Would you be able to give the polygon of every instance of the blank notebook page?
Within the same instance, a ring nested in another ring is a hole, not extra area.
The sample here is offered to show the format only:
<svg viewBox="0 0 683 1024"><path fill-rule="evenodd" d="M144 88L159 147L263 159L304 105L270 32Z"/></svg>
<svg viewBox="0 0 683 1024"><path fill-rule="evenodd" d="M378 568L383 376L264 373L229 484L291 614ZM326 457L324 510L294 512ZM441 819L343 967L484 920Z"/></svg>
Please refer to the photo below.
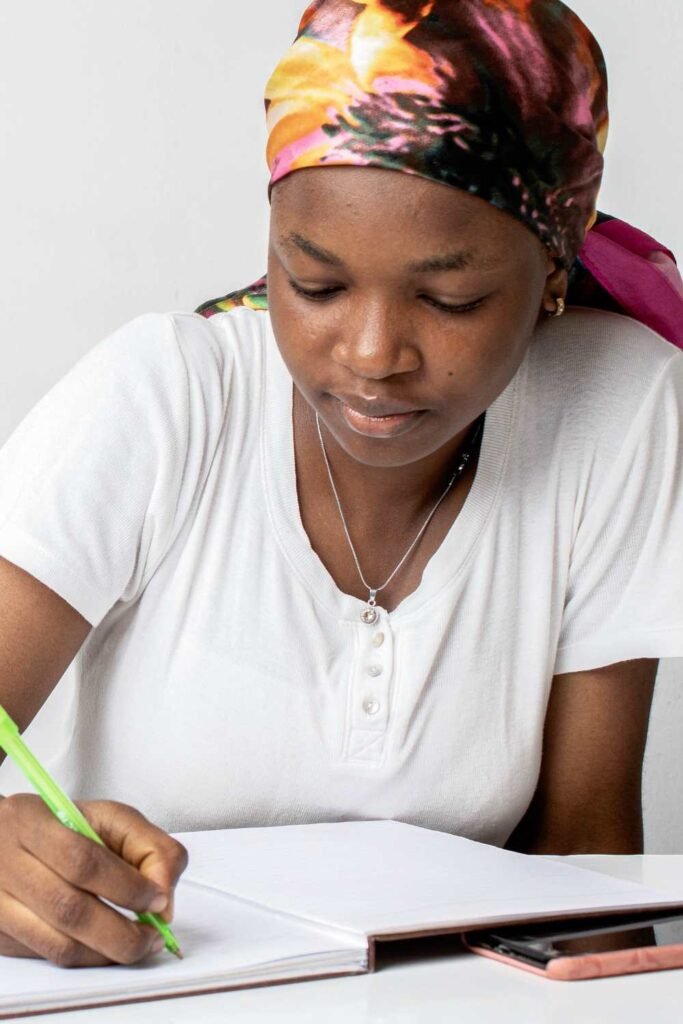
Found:
<svg viewBox="0 0 683 1024"><path fill-rule="evenodd" d="M173 927L185 959L179 960L164 951L143 964L131 967L116 966L83 970L65 970L42 961L0 958L0 1012L78 1005L83 1002L114 1001L144 993L169 994L204 987L229 985L232 976L239 982L276 979L298 973L309 975L346 972L366 965L366 942L305 924L282 915L270 913L191 883L183 883L178 887L176 911Z"/></svg>
<svg viewBox="0 0 683 1024"><path fill-rule="evenodd" d="M184 834L179 838L190 848L190 877L227 889L253 901L314 921L369 935L389 934L403 930L466 926L527 916L683 901L683 882L678 893L660 893L623 880L541 858L525 856L461 838L392 821L375 821L248 829L217 833Z"/></svg>

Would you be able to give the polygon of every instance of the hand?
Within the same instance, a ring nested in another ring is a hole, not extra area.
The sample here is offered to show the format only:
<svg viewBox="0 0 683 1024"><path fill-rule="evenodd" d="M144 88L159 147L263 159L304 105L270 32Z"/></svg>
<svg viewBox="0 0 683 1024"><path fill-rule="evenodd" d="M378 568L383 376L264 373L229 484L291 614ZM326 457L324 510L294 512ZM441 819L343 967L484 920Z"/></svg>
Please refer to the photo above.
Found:
<svg viewBox="0 0 683 1024"><path fill-rule="evenodd" d="M0 955L43 958L63 967L101 966L113 963L134 964L163 947L163 941L157 930L128 917L102 902L103 898L129 911L158 913L170 922L174 888L188 861L185 848L128 805L103 801L80 803L79 807L106 844L107 849L61 825L39 797L24 794L0 799Z"/></svg>

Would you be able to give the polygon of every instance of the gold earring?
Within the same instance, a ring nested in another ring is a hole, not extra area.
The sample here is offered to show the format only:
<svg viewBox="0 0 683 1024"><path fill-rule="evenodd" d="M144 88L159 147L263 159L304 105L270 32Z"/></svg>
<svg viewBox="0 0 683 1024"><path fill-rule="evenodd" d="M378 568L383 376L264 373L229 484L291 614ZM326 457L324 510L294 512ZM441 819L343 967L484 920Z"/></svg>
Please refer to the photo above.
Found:
<svg viewBox="0 0 683 1024"><path fill-rule="evenodd" d="M557 300L557 307L555 312L548 312L547 315L549 317L560 317L565 313L566 309L566 303L564 298L558 296Z"/></svg>

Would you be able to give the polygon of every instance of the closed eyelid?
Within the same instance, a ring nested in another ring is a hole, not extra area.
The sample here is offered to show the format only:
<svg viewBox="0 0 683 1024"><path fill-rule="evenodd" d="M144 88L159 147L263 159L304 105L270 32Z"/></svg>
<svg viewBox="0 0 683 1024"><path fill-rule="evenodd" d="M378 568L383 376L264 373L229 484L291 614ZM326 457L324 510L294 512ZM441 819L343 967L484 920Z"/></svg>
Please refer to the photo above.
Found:
<svg viewBox="0 0 683 1024"><path fill-rule="evenodd" d="M307 287L298 283L293 278L288 278L289 285L295 293L301 296L314 299L319 298L328 297L338 293L342 288L339 286L329 286Z"/></svg>
<svg viewBox="0 0 683 1024"><path fill-rule="evenodd" d="M456 314L478 310L486 304L488 296L464 302L456 303L445 303L425 295L424 299L432 306L446 313Z"/></svg>
<svg viewBox="0 0 683 1024"><path fill-rule="evenodd" d="M463 302L443 302L427 295L421 295L417 298L421 298L433 307L447 314L455 314L473 311L483 306L489 296L485 296ZM344 289L340 286L326 286L310 289L301 285L291 278L288 279L290 286L295 293L307 300L320 302L332 298Z"/></svg>

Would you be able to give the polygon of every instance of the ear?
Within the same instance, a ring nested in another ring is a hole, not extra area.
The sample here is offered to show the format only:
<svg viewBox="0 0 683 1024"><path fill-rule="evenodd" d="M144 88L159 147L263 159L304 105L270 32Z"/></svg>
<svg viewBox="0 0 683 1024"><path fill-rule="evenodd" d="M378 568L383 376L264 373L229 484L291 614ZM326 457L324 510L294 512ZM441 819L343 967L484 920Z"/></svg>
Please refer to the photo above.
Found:
<svg viewBox="0 0 683 1024"><path fill-rule="evenodd" d="M539 317L544 313L553 315L556 311L558 298L566 299L569 282L568 272L559 262L556 258L547 253L546 258L547 275L544 289Z"/></svg>

